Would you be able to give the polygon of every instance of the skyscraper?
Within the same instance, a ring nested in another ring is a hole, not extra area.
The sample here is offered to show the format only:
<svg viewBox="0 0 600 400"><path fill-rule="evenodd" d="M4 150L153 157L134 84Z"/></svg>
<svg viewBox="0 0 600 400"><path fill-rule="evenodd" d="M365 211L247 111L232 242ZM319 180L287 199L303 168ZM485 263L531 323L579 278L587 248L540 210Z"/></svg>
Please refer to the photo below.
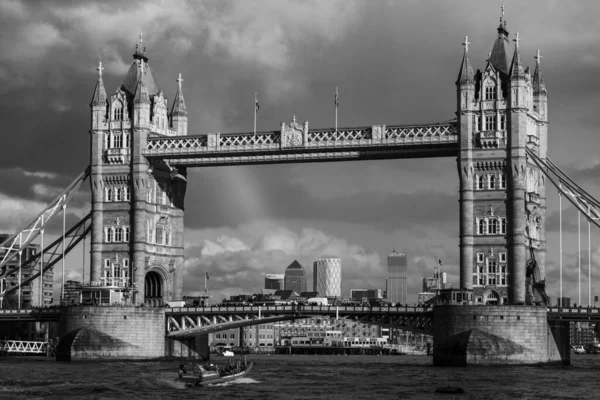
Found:
<svg viewBox="0 0 600 400"><path fill-rule="evenodd" d="M283 274L265 274L265 283L264 288L267 289L283 290L284 289L284 285L285 275Z"/></svg>
<svg viewBox="0 0 600 400"><path fill-rule="evenodd" d="M304 269L298 261L294 260L286 269L284 279L284 290L292 290L298 294L307 291L307 280Z"/></svg>
<svg viewBox="0 0 600 400"><path fill-rule="evenodd" d="M326 258L324 259L319 259L313 263L313 291L317 291L321 297L341 297L341 259L337 258Z"/></svg>
<svg viewBox="0 0 600 400"><path fill-rule="evenodd" d="M387 299L391 302L405 304L407 303L407 262L406 253L398 253L394 250L391 254L390 252L387 259L388 271L386 283L387 289Z"/></svg>

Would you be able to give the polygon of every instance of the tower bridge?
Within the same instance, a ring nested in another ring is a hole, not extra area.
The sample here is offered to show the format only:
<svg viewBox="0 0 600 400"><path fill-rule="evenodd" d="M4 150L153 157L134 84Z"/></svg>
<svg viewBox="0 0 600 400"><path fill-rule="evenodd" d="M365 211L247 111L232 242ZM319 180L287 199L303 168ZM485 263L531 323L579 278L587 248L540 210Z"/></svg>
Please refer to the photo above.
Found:
<svg viewBox="0 0 600 400"><path fill-rule="evenodd" d="M516 32L512 49L503 15L490 54L483 68L475 73L469 55L469 40L466 36L456 84L456 119L450 122L415 125L385 125L380 122L371 126L328 129L309 129L309 122L282 123L280 129L268 132L188 134L188 114L180 75L170 112L166 97L155 81L145 46L137 44L132 63L121 85L110 96L104 87L101 62L91 103L90 167L30 225L0 245L5 252L0 262L0 279L22 266L21 249L40 236L43 250L37 255L40 265L61 260L81 237L91 234L90 284L83 291L89 298L144 306L144 310L121 311L118 327L126 320L147 321L180 331L198 329L222 319L155 308L182 296L184 249L184 203L187 186L187 168L207 166L339 161L398 158L456 157L459 182L459 211L460 288L446 295L449 302L462 305L435 307L432 316L437 363L526 362L568 361L568 321L546 309L548 298L545 292L546 268L546 191L548 182L575 205L591 223L599 227L600 203L569 179L548 158L548 99L538 51L533 71L523 63ZM91 214L49 248L43 247L44 227L62 208L63 216L71 194L89 177L92 193ZM74 310L64 315L66 334L74 344L77 329L101 329L87 319L86 311ZM468 357L470 339L502 349L505 343L537 343L530 349L524 344L506 346L514 353ZM246 316L232 316L223 322L248 323ZM18 267L7 268L9 261L18 258ZM2 297L20 288L16 287L0 293ZM137 337L122 335L135 343ZM559 295L562 299L562 274Z"/></svg>

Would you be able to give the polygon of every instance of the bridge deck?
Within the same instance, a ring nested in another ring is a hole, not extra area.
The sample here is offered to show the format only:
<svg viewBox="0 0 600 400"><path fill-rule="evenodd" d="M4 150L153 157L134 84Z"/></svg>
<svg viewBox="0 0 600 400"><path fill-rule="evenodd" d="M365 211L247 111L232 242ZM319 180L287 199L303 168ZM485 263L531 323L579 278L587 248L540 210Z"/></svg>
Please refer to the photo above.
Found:
<svg viewBox="0 0 600 400"><path fill-rule="evenodd" d="M147 147L143 152L146 157L168 160L171 165L194 166L204 166L329 161L340 161L356 159L412 158L419 157L444 157L455 156L457 152L458 134L454 123L401 126L388 126L382 125L367 127L329 129L296 131L297 135L286 130L266 132L230 134L218 133L205 135L172 137L158 136L148 138Z"/></svg>

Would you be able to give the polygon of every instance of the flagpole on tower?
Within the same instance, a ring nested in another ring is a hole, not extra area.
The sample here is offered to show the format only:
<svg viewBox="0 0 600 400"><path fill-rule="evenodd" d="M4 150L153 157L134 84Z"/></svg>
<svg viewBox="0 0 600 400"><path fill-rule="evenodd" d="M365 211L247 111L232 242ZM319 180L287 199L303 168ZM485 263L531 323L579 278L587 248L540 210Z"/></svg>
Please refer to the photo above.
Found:
<svg viewBox="0 0 600 400"><path fill-rule="evenodd" d="M335 130L337 134L338 128L338 109L339 101L338 88L336 85L335 102L334 100L335 108Z"/></svg>
<svg viewBox="0 0 600 400"><path fill-rule="evenodd" d="M259 108L259 106L257 96L257 92L255 92L255 99L254 116L254 134L256 134L256 126L257 112Z"/></svg>

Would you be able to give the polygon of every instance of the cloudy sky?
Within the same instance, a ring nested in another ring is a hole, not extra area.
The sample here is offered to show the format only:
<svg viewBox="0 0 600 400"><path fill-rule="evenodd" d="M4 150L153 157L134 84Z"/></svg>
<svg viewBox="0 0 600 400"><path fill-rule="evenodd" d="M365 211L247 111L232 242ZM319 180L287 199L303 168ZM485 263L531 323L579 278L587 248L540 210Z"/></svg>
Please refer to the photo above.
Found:
<svg viewBox="0 0 600 400"><path fill-rule="evenodd" d="M141 30L156 82L171 100L175 94L177 73L182 73L191 134L252 131L254 91L259 93L258 130L274 130L294 116L316 128L334 125L333 96L337 85L340 93L339 126L441 122L453 119L456 106L455 82L462 55L464 36L469 35L471 60L476 69L483 69L497 33L501 1L313 1L255 0L233 1L39 1L3 0L0 4L0 116L4 140L0 150L0 227L8 233L22 227L89 164L89 104L95 83L97 62L103 61L106 90L111 94L122 83ZM385 288L386 254L394 249L409 254L409 301L415 301L424 275L431 275L437 258L441 258L452 282L458 285L458 181L455 158L207 168L189 170L186 204L186 274L184 291L189 294L201 289L205 270L210 274L209 287L216 301L239 292L251 293L262 287L264 273L281 273L296 258L307 270L311 289L313 260L322 256L342 257L344 296L353 288ZM549 157L591 192L599 197L600 158L597 154L600 94L600 2L592 1L506 1L506 21L512 39L519 30L522 61L533 66L536 49L541 49L543 72L549 95ZM577 299L577 212L566 206L563 214L565 293ZM555 190L549 189L548 270L551 297L558 291L558 202ZM70 207L69 223L73 224L90 209L88 184ZM593 286L600 288L600 233L592 232ZM66 277L81 279L83 252L78 248L68 259ZM587 277L587 224L582 232L583 263ZM57 226L51 225L49 236L58 234ZM62 274L56 270L57 284Z"/></svg>

